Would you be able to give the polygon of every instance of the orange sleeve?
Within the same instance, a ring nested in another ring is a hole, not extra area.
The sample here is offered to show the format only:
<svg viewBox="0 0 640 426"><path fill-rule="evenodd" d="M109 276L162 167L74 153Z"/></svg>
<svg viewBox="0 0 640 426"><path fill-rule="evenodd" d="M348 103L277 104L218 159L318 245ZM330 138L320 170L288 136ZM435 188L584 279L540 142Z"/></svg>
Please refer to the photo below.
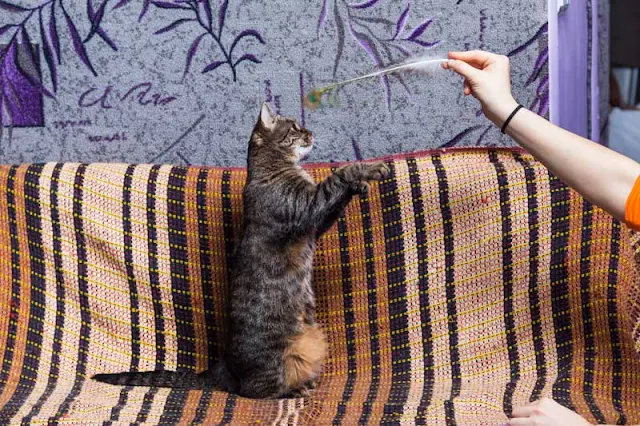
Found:
<svg viewBox="0 0 640 426"><path fill-rule="evenodd" d="M625 221L627 226L635 230L640 231L640 175L636 180L634 185L627 199L625 207Z"/></svg>

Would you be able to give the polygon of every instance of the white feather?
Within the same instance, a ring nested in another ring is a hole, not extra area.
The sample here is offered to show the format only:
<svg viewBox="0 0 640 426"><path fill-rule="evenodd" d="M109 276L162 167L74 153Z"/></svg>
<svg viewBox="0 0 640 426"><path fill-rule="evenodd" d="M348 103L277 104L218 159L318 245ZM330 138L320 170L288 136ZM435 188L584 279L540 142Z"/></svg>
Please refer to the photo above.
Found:
<svg viewBox="0 0 640 426"><path fill-rule="evenodd" d="M442 64L448 60L446 59L437 59L420 57L418 58L411 58L399 64L393 65L378 71L343 81L335 84L334 86L338 86L357 81L378 76L385 74L410 72L431 73L441 68Z"/></svg>

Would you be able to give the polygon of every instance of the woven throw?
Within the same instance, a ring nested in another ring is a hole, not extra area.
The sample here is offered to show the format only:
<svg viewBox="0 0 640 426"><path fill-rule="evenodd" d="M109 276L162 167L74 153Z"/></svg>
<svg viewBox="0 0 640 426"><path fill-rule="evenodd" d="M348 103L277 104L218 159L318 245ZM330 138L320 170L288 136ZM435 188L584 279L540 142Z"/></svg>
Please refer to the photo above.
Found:
<svg viewBox="0 0 640 426"><path fill-rule="evenodd" d="M639 289L636 254L640 247L637 236L570 190L524 152L508 150L465 150L430 152L387 160L392 172L389 178L373 186L369 197L352 201L344 217L322 238L315 258L314 285L318 301L317 319L325 326L331 352L317 390L307 399L251 400L222 392L110 386L89 380L94 373L136 370L185 369L200 371L220 356L225 328L226 268L241 224L244 170L120 164L42 164L0 167L0 424L105 425L130 424L297 424L314 425L347 424L503 425L513 407L547 395L596 423L640 424ZM308 169L319 180L331 174L331 165L314 165Z"/></svg>

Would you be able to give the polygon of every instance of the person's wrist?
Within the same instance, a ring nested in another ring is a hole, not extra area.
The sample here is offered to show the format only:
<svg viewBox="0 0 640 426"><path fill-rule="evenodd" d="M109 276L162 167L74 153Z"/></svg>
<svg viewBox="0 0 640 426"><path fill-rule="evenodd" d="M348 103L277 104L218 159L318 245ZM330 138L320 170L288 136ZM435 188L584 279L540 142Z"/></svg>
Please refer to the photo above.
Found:
<svg viewBox="0 0 640 426"><path fill-rule="evenodd" d="M512 96L507 99L497 102L491 112L489 119L498 127L502 127L505 122L511 114L519 105Z"/></svg>

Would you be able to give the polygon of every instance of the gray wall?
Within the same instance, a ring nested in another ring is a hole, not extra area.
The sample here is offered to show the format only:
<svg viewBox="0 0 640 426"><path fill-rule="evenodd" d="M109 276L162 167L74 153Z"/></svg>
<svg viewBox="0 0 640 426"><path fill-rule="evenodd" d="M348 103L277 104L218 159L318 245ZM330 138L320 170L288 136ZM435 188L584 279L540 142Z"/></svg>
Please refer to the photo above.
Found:
<svg viewBox="0 0 640 426"><path fill-rule="evenodd" d="M482 117L474 100L462 97L460 79L441 71L428 78L379 79L343 88L340 105L311 111L301 105L301 95L312 87L367 72L417 53L441 58L448 50L480 48L512 55L515 95L521 103L547 116L549 101L546 49L547 0L517 2L460 0L423 0L410 2L391 0L320 0L309 2L294 0L211 0L198 3L198 15L187 3L111 0L103 10L99 0L87 2L64 0L7 0L17 6L0 8L0 24L25 22L23 26L0 29L2 52L3 131L0 158L1 162L80 161L165 162L179 164L244 165L247 140L262 101L270 98L280 113L298 118L315 132L317 144L309 160L318 161L348 160L442 146L507 145L512 143ZM228 62L226 56L238 36L239 40ZM31 52L21 44L26 39L32 44ZM42 10L21 10L43 4Z"/></svg>

